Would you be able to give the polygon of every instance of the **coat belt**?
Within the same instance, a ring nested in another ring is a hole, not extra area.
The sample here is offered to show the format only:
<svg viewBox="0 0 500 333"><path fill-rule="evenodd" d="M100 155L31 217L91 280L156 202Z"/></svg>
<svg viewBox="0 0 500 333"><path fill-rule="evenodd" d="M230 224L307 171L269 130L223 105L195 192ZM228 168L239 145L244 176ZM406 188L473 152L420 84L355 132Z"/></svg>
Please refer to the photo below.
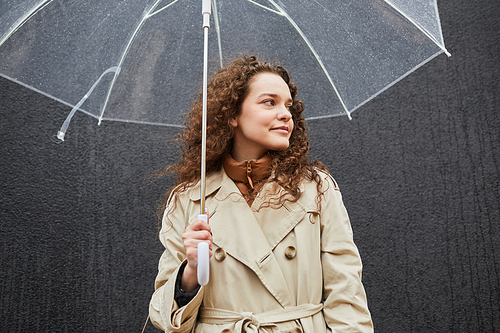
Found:
<svg viewBox="0 0 500 333"><path fill-rule="evenodd" d="M259 333L261 328L266 331L279 332L277 323L296 320L314 315L322 310L323 304L313 305L315 304L303 304L303 305L255 314L250 312L244 312L242 313L219 309L205 307L201 307L199 313L198 322L209 324L226 324L235 323L235 333Z"/></svg>

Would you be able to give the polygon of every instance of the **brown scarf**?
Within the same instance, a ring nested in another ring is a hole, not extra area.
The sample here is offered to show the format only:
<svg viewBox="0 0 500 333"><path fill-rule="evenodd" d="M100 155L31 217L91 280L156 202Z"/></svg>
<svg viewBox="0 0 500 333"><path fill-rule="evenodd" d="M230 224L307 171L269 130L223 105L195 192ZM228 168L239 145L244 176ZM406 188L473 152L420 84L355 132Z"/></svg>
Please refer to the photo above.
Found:
<svg viewBox="0 0 500 333"><path fill-rule="evenodd" d="M267 154L257 160L250 160L238 162L230 155L226 155L223 161L223 166L226 173L235 183L250 207L259 191L264 179L268 178L270 174L271 156Z"/></svg>

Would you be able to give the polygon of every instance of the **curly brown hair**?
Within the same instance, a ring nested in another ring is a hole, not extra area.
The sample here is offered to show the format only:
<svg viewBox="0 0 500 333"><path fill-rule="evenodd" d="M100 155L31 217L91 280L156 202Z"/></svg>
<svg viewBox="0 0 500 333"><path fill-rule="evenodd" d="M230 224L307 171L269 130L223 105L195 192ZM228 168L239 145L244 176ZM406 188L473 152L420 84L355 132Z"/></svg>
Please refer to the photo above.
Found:
<svg viewBox="0 0 500 333"><path fill-rule="evenodd" d="M308 157L310 148L306 132L306 124L302 113L304 109L304 103L297 99L297 87L291 80L287 71L281 65L258 61L257 56L247 56L242 59L237 58L228 66L219 70L208 83L207 96L207 129L206 152L206 170L207 174L221 169L224 157L232 152L234 131L230 123L231 119L239 115L241 105L248 93L253 77L261 73L273 73L279 75L289 87L292 99L292 106L290 110L294 124L294 128L289 139L289 146L286 150L268 152L272 158L270 170L274 171L267 181L277 183L283 187L289 195L284 194L280 197L269 201L278 206L282 205L285 200L296 201L300 198L299 186L303 180L307 178L316 181L318 189L318 205L321 197L321 180L315 168L326 170L322 163L317 161L311 162ZM162 174L173 172L177 177L177 184L174 191L182 191L198 182L201 177L202 103L202 93L198 98L188 115L184 130L180 133L177 140L181 142L182 155L177 164L168 166ZM160 208L162 214L171 189L165 196L165 200Z"/></svg>

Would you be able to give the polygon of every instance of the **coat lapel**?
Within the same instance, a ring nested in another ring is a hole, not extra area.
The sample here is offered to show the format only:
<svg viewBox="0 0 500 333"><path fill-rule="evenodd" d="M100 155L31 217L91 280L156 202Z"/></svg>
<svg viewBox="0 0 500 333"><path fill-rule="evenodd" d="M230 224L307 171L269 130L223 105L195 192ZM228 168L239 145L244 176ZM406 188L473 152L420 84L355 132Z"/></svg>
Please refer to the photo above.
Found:
<svg viewBox="0 0 500 333"><path fill-rule="evenodd" d="M295 302L291 298L284 276L273 252L276 246L302 219L306 212L300 203L287 203L279 209L267 207L254 211L262 204L265 193L274 190L273 185L267 183L252 205L254 209L250 208L231 179L222 170L222 174L207 178L207 194L212 193L218 188L217 194L207 199L206 204L211 216L210 221L214 244L223 248L230 255L254 271L264 285L283 307L293 306ZM190 199L200 199L195 194Z"/></svg>
<svg viewBox="0 0 500 333"><path fill-rule="evenodd" d="M275 184L266 184L255 200L252 206L255 218L257 219L264 234L271 248L274 249L283 239L304 217L306 210L299 201L295 202L285 202L280 208L264 207L259 209L265 201L269 199L268 194L279 192L278 195L285 191L283 188Z"/></svg>

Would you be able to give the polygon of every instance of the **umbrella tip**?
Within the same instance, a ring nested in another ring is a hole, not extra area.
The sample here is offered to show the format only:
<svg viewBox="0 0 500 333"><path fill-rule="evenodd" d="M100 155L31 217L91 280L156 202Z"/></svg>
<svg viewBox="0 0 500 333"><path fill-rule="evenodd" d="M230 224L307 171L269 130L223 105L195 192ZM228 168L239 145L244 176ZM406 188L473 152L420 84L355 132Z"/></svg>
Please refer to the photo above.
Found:
<svg viewBox="0 0 500 333"><path fill-rule="evenodd" d="M61 131L58 131L57 136L56 136L59 141L60 139L60 142L63 142L64 141L65 133Z"/></svg>
<svg viewBox="0 0 500 333"><path fill-rule="evenodd" d="M60 138L56 135L52 135L51 138L52 141L57 144L61 144L64 140L58 139Z"/></svg>

